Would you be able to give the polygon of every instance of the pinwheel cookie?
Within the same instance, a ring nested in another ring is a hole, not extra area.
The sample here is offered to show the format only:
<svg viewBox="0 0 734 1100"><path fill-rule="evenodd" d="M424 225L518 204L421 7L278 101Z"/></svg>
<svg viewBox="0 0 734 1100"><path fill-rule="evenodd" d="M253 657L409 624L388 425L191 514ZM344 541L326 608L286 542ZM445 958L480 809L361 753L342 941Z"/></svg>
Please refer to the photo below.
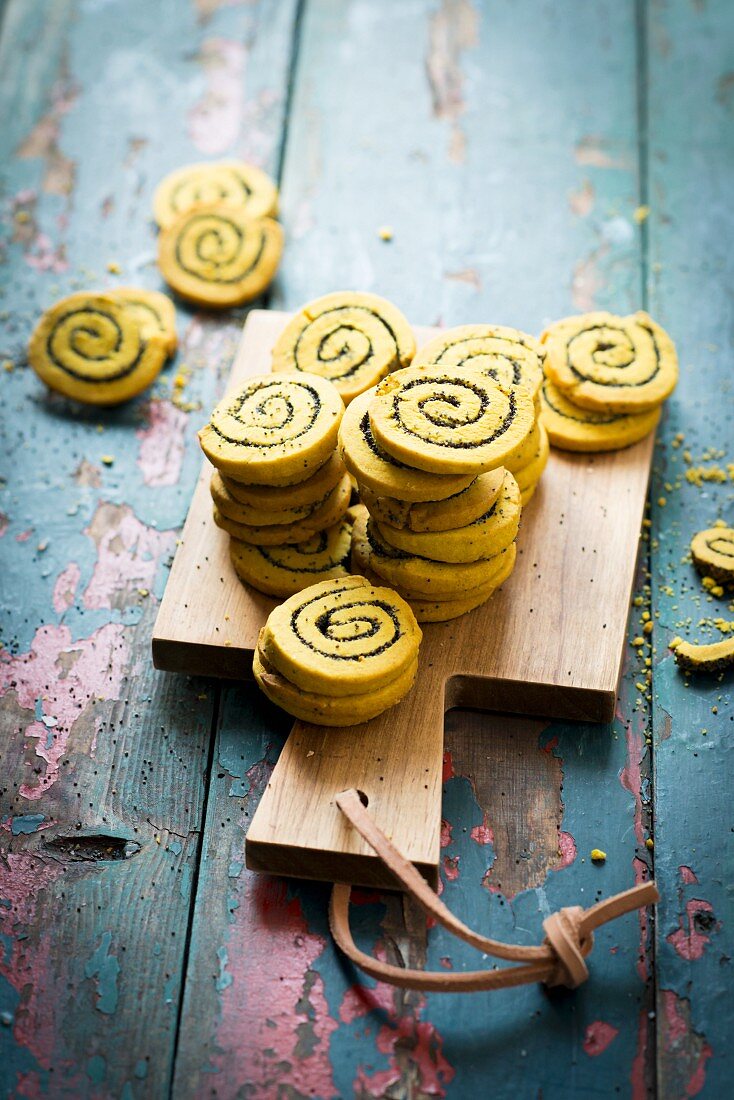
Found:
<svg viewBox="0 0 734 1100"><path fill-rule="evenodd" d="M674 345L667 333L643 311L623 318L603 311L565 318L550 325L540 337L547 351L545 371L549 379L575 405L593 410L618 414L647 412L654 409L672 393L678 379L678 362Z"/></svg>
<svg viewBox="0 0 734 1100"><path fill-rule="evenodd" d="M344 406L335 388L327 381L319 377L295 372L254 376L239 391L226 397L213 411L209 422L199 433L199 440L206 455L218 469L235 480L257 485L270 484L281 486L305 480L313 475L333 454Z"/></svg>
<svg viewBox="0 0 734 1100"><path fill-rule="evenodd" d="M351 485L346 475L342 482L329 494L321 505L301 520L282 525L267 523L258 525L243 523L222 512L215 503L213 514L215 524L238 540L260 546L273 546L299 543L311 537L314 532L324 530L338 522L347 511L351 496Z"/></svg>
<svg viewBox="0 0 734 1100"><path fill-rule="evenodd" d="M138 314L122 299L110 294L75 293L60 300L43 314L31 337L29 345L29 362L38 375L51 389L79 401L95 405L114 405L130 399L149 386L162 369L171 348L170 332L159 331L148 321L141 323Z"/></svg>
<svg viewBox="0 0 734 1100"><path fill-rule="evenodd" d="M543 364L547 352L536 338L513 328L491 325L467 325L448 329L419 349L412 362L415 367L443 367L448 370L474 368L504 386L525 388L536 400L543 380Z"/></svg>
<svg viewBox="0 0 734 1100"><path fill-rule="evenodd" d="M335 385L346 405L355 397L380 381L388 372L407 366L415 351L415 340L410 326L400 311L388 301L373 294L352 292L336 292L307 303L288 323L272 349L273 371L304 371L328 378Z"/></svg>
<svg viewBox="0 0 734 1100"><path fill-rule="evenodd" d="M144 339L154 335L161 335L166 339L168 356L173 355L177 347L176 318L174 303L166 295L159 292L130 287L116 287L104 292L115 300L121 302L137 321Z"/></svg>
<svg viewBox="0 0 734 1100"><path fill-rule="evenodd" d="M698 645L676 638L670 643L669 648L673 651L676 662L682 667L692 671L707 672L716 672L734 664L734 635L715 643Z"/></svg>
<svg viewBox="0 0 734 1100"><path fill-rule="evenodd" d="M691 544L691 553L695 566L701 574L715 579L723 585L734 586L734 528L721 525L698 532L693 538Z"/></svg>
<svg viewBox="0 0 734 1100"><path fill-rule="evenodd" d="M375 494L365 486L360 486L360 498L378 522L396 528L405 528L418 532L439 532L471 523L487 512L497 500L503 486L505 475L504 468L480 475L465 489L441 501L413 503Z"/></svg>
<svg viewBox="0 0 734 1100"><path fill-rule="evenodd" d="M522 446L533 428L535 417L532 396L523 388L506 387L475 370L432 367L410 367L392 374L380 383L368 408L371 429L378 446L399 461L435 474L478 474L502 465Z"/></svg>
<svg viewBox="0 0 734 1100"><path fill-rule="evenodd" d="M205 204L216 204L238 209L249 217L273 216L277 213L278 197L276 185L261 169L242 161L223 161L191 164L172 171L160 182L155 192L153 202L154 215L159 226L163 229L193 207Z"/></svg>
<svg viewBox="0 0 734 1100"><path fill-rule="evenodd" d="M179 215L161 230L158 243L158 261L161 274L176 293L187 300L212 308L225 308L242 304L255 298L265 290L275 275L283 250L283 230L277 221L267 217L251 218L244 210L220 204L194 206Z"/></svg>
<svg viewBox="0 0 734 1100"><path fill-rule="evenodd" d="M416 660L422 635L409 605L390 588L372 586L362 577L350 576L343 579L323 581L291 597L272 611L260 635L259 651L278 673L303 691L335 696L359 696L382 688L407 673Z"/></svg>
<svg viewBox="0 0 734 1100"><path fill-rule="evenodd" d="M581 452L597 452L621 449L641 440L655 428L660 418L660 407L641 413L619 413L598 411L581 407L573 402L550 381L546 379L541 392L541 422L547 432L551 444L559 449Z"/></svg>
<svg viewBox="0 0 734 1100"><path fill-rule="evenodd" d="M252 545L236 539L230 539L230 557L235 570L241 579L260 591L278 597L289 596L319 581L347 576L350 571L350 559L352 519L348 513L334 526L314 534L307 540L297 544L266 547Z"/></svg>

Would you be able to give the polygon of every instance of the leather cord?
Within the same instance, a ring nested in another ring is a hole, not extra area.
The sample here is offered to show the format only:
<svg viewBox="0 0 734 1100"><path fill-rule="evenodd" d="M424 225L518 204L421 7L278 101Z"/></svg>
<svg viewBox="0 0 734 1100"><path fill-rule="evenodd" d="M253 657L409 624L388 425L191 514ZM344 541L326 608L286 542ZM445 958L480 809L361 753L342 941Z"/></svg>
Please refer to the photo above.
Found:
<svg viewBox="0 0 734 1100"><path fill-rule="evenodd" d="M546 937L541 946L514 946L485 937L466 926L448 909L415 868L395 847L379 828L361 801L357 791L351 788L335 797L337 806L395 877L398 883L430 917L458 938L487 954L519 964L505 968L454 973L421 971L403 968L379 960L361 951L354 942L349 923L350 885L335 884L331 896L329 917L332 934L338 946L353 963L373 978L399 987L436 992L465 992L506 988L540 981L549 986L564 985L574 989L589 977L586 959L593 946L593 933L596 928L624 914L659 901L659 895L654 882L644 883L606 899L586 910L577 906L561 909L542 922Z"/></svg>

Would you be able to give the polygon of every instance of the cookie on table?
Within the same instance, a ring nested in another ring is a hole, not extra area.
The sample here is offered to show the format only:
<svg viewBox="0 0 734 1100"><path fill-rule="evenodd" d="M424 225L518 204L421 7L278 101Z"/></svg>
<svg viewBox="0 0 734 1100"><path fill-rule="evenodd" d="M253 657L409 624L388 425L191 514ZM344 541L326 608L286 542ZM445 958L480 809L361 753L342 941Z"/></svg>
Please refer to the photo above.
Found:
<svg viewBox="0 0 734 1100"><path fill-rule="evenodd" d="M547 351L545 371L548 378L573 404L596 411L616 413L641 413L654 409L672 393L678 378L678 362L675 347L669 335L645 311L623 317L604 312L593 312L560 320L549 326L540 337Z"/></svg>
<svg viewBox="0 0 734 1100"><path fill-rule="evenodd" d="M160 292L131 287L116 287L104 292L114 299L121 302L137 321L144 339L156 334L162 335L167 343L167 352L170 357L175 353L177 346L176 317L174 304L166 295Z"/></svg>
<svg viewBox="0 0 734 1100"><path fill-rule="evenodd" d="M253 673L260 688L269 699L296 718L309 723L328 726L352 726L368 721L398 703L412 688L418 669L417 656L396 678L365 693L341 696L306 691L293 684L270 665L258 648L253 656Z"/></svg>
<svg viewBox="0 0 734 1100"><path fill-rule="evenodd" d="M280 597L290 596L319 581L347 576L350 572L352 517L347 513L336 525L316 533L301 543L266 547L253 545L231 538L229 544L230 559L239 578L265 594Z"/></svg>
<svg viewBox="0 0 734 1100"><path fill-rule="evenodd" d="M211 308L226 308L243 304L259 296L270 284L277 270L283 250L283 230L279 223L268 217L252 218L240 209L213 204L195 206L178 216L161 230L158 241L158 263L161 274L170 287L181 297L196 304Z"/></svg>
<svg viewBox="0 0 734 1100"><path fill-rule="evenodd" d="M360 486L360 498L374 517L379 523L398 528L405 528L418 532L438 532L466 525L487 512L498 498L504 481L504 469L500 468L481 475L462 491L439 502L408 502L375 494L365 486Z"/></svg>
<svg viewBox="0 0 734 1100"><path fill-rule="evenodd" d="M640 413L620 413L596 411L578 406L550 381L546 380L541 391L541 412L540 421L547 431L551 445L559 449L577 452L600 452L617 450L631 445L642 439L655 429L662 413L659 407Z"/></svg>
<svg viewBox="0 0 734 1100"><path fill-rule="evenodd" d="M422 635L409 605L390 588L370 585L363 577L349 576L343 579L323 581L289 598L272 612L260 634L259 647L263 656L276 671L303 690L336 696L361 694L383 687L403 674L416 660Z"/></svg>
<svg viewBox="0 0 734 1100"><path fill-rule="evenodd" d="M170 337L141 326L133 311L111 294L90 294L79 292L61 299L43 313L31 336L28 352L30 365L49 388L78 401L99 406L114 405L128 400L146 389L159 374L169 354Z"/></svg>
<svg viewBox="0 0 734 1100"><path fill-rule="evenodd" d="M428 367L408 367L390 375L378 385L368 408L371 429L378 446L398 460L435 474L478 474L505 464L524 443L535 422L533 399L524 388L505 387L477 371Z"/></svg>
<svg viewBox="0 0 734 1100"><path fill-rule="evenodd" d="M353 400L346 409L339 432L339 451L347 468L360 484L366 486L377 494L410 502L436 501L445 499L467 488L476 477L472 473L446 476L416 469L395 459L378 445L373 435L369 417L369 409L376 389L370 389Z"/></svg>
<svg viewBox="0 0 734 1100"><path fill-rule="evenodd" d="M209 423L199 431L199 440L203 450L214 466L234 479L255 484L284 485L306 480L325 464L334 449L344 407L338 392L328 381L318 377L295 372L254 376L239 390L226 396L213 410Z"/></svg>
<svg viewBox="0 0 734 1100"><path fill-rule="evenodd" d="M415 352L415 341L411 327L401 312L389 301L371 293L345 291L328 294L308 303L290 320L276 342L272 352L272 367L274 371L303 371L328 378L335 386L346 404L361 393L375 385L389 372L407 366Z"/></svg>
<svg viewBox="0 0 734 1100"><path fill-rule="evenodd" d="M517 536L522 508L519 488L515 479L509 471L505 471L502 489L497 499L487 512L471 523L459 528L437 532L418 532L375 524L382 541L413 555L447 563L467 563L494 556L509 546Z"/></svg>
<svg viewBox="0 0 734 1100"><path fill-rule="evenodd" d="M382 539L374 521L370 518L366 508L359 506L356 511L352 536L352 569L367 576L373 574L394 587L401 593L408 593L410 599L417 597L429 600L457 599L491 585L503 566L507 550L493 557L469 563L449 564L419 557L393 547Z"/></svg>
<svg viewBox="0 0 734 1100"><path fill-rule="evenodd" d="M686 669L699 672L716 672L734 664L734 636L730 636L716 643L698 645L676 638L670 643L669 647L673 652L676 663Z"/></svg>
<svg viewBox="0 0 734 1100"><path fill-rule="evenodd" d="M213 512L214 523L233 537L244 542L262 546L272 546L298 543L308 539L314 532L326 529L339 522L349 507L351 496L351 484L346 476L340 484L330 493L322 504L303 519L287 524L245 524L225 514L215 505Z"/></svg>
<svg viewBox="0 0 734 1100"><path fill-rule="evenodd" d="M543 366L547 351L535 337L510 327L491 325L467 325L451 328L432 339L416 353L412 365L416 367L441 366L449 370L469 368L475 369L505 386L524 387L536 400L543 380Z"/></svg>
<svg viewBox="0 0 734 1100"><path fill-rule="evenodd" d="M734 528L721 525L710 528L695 534L691 542L691 553L695 566L702 575L712 577L723 585L734 586Z"/></svg>
<svg viewBox="0 0 734 1100"><path fill-rule="evenodd" d="M251 218L277 215L278 193L275 184L265 172L253 165L235 159L213 162L201 162L183 166L169 173L157 186L153 200L154 215L159 227L164 228L193 207L205 204L217 204L239 209Z"/></svg>

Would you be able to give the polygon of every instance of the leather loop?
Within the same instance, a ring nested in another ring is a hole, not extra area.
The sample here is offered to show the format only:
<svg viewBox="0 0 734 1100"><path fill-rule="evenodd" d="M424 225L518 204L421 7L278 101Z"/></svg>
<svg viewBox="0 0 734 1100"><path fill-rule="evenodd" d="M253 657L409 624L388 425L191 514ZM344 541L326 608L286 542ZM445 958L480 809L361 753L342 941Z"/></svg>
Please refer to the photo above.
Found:
<svg viewBox="0 0 734 1100"><path fill-rule="evenodd" d="M348 790L336 796L336 804L395 877L398 883L430 916L453 934L486 954L521 963L508 968L452 973L414 970L392 965L362 952L354 942L349 925L350 886L338 883L333 887L329 912L330 927L336 943L352 962L376 980L405 988L437 992L465 992L506 988L541 981L549 986L564 985L573 989L586 980L589 974L585 959L593 947L593 930L614 918L660 900L654 882L641 884L601 902L586 911L577 906L562 909L543 921L547 940L540 946L530 947L505 944L481 935L468 928L446 907L410 862L406 860L382 832L364 806L356 790Z"/></svg>

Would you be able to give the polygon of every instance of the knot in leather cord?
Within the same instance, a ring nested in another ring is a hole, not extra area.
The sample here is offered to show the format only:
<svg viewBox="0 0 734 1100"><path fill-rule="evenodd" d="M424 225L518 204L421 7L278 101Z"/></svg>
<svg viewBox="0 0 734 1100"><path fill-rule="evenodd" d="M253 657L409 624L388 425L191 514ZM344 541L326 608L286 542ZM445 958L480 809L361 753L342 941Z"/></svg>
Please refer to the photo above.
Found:
<svg viewBox="0 0 734 1100"><path fill-rule="evenodd" d="M575 989L589 977L586 960L593 946L595 928L624 914L660 900L654 882L641 884L604 900L587 910L577 906L564 908L544 920L545 942L537 947L505 944L481 935L466 926L449 910L416 869L384 835L362 803L356 790L351 789L338 794L335 800L339 809L395 877L397 882L430 917L460 939L482 952L520 964L500 969L454 972L428 972L395 966L362 952L354 942L349 925L350 886L338 883L333 887L329 913L331 931L336 943L352 962L375 979L404 988L438 992L464 992L505 988L540 981L549 986L563 985Z"/></svg>

